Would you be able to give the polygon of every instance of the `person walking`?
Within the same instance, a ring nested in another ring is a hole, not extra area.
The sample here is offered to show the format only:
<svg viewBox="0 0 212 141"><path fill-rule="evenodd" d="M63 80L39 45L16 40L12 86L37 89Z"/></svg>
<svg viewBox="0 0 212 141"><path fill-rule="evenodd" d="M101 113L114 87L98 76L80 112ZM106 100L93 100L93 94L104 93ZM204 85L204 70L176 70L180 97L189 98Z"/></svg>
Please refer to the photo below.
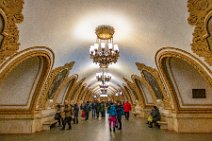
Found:
<svg viewBox="0 0 212 141"><path fill-rule="evenodd" d="M79 110L79 105L78 107L77 102L74 106L74 124L78 124L78 120Z"/></svg>
<svg viewBox="0 0 212 141"><path fill-rule="evenodd" d="M83 108L85 113L85 120L88 120L89 116L89 111L90 113L91 107L89 101L87 101L87 102L84 106Z"/></svg>
<svg viewBox="0 0 212 141"><path fill-rule="evenodd" d="M69 128L67 129L71 129L71 109L70 105L69 105L67 100L65 100L64 110L65 116L65 117L62 130L65 130L66 124L68 124Z"/></svg>
<svg viewBox="0 0 212 141"><path fill-rule="evenodd" d="M113 127L113 132L115 132L116 120L117 113L115 105L114 105L112 102L108 108L108 109L107 113L109 114L109 120L108 118L109 122L109 130L112 131L112 128L110 127Z"/></svg>
<svg viewBox="0 0 212 141"><path fill-rule="evenodd" d="M100 119L99 112L100 114L101 105L99 101L97 101L96 106L96 115L98 119Z"/></svg>
<svg viewBox="0 0 212 141"><path fill-rule="evenodd" d="M96 117L96 102L93 102L91 105L92 114L92 118L95 119Z"/></svg>
<svg viewBox="0 0 212 141"><path fill-rule="evenodd" d="M129 120L130 113L129 113L131 110L131 104L127 101L126 101L123 106L125 114L125 119L128 120Z"/></svg>
<svg viewBox="0 0 212 141"><path fill-rule="evenodd" d="M117 104L116 108L117 114L117 125L119 130L123 129L122 128L122 115L124 115L124 110L122 105L120 101L118 101Z"/></svg>

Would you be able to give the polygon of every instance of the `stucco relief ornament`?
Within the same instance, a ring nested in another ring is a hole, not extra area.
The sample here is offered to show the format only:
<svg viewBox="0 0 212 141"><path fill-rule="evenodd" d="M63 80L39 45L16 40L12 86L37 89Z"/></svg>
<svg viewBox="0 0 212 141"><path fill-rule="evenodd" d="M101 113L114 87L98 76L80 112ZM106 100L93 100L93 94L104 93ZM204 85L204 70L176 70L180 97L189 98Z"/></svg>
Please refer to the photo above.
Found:
<svg viewBox="0 0 212 141"><path fill-rule="evenodd" d="M188 0L188 10L190 15L189 16L187 20L188 20L188 23L195 26L193 36L193 40L191 45L192 47L193 52L200 56L200 57L204 57L206 62L210 65L212 65L212 48L208 42L208 37L211 37L211 33L208 33L208 22L212 15L211 13L212 11L212 1L210 0Z"/></svg>
<svg viewBox="0 0 212 141"><path fill-rule="evenodd" d="M0 13L3 18L3 29L1 33L0 33L3 39L2 43L0 47L0 63L1 63L8 57L16 53L19 48L20 43L18 42L19 40L19 32L16 24L22 22L24 18L21 12L22 12L23 6L23 0L1 0L0 3Z"/></svg>
<svg viewBox="0 0 212 141"><path fill-rule="evenodd" d="M208 1L206 0L195 0L193 3L194 7L198 10L203 10L207 8L208 6Z"/></svg>

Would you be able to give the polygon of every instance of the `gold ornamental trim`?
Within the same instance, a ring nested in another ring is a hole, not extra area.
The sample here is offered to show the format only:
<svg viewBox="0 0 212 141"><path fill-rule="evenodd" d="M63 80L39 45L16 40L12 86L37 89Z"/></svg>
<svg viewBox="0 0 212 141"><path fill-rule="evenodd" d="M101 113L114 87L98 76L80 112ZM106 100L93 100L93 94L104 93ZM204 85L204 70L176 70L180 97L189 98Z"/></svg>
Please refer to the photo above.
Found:
<svg viewBox="0 0 212 141"><path fill-rule="evenodd" d="M205 60L211 67L212 63L212 42L211 37L212 39L212 33L209 33L208 28L208 23L210 19L211 21L212 15L212 1L210 0L188 0L188 6L187 4L189 15L188 19L188 23L194 26L195 26L193 36L192 44L191 44L193 52L200 56L200 57L204 57Z"/></svg>
<svg viewBox="0 0 212 141"><path fill-rule="evenodd" d="M175 58L180 59L184 61L193 67L200 75L204 79L205 79L208 84L212 87L212 71L202 62L197 58L189 53L183 50L177 48L169 47L165 47L157 51L155 58L156 64L163 81L166 85L165 85L167 90L170 94L171 98L172 96L173 102L174 110L179 113L183 112L184 113L195 113L198 111L199 113L206 112L212 112L212 108L197 108L194 104L193 106L192 104L193 108L181 107L179 100L179 99L171 82L169 81L171 81L168 76L168 73L164 65L164 63L168 60L166 59ZM191 106L192 105L182 105L183 106ZM201 105L202 106L204 106L204 104ZM195 105L198 106L201 106L199 105Z"/></svg>
<svg viewBox="0 0 212 141"><path fill-rule="evenodd" d="M3 38L2 42L0 46L0 65L6 58L6 57L10 56L15 53L16 53L19 48L20 43L18 42L19 40L19 32L16 24L20 23L22 22L24 18L22 14L22 12L24 1L22 0L0 0L0 15L2 16L3 20L3 30L0 34Z"/></svg>
<svg viewBox="0 0 212 141"><path fill-rule="evenodd" d="M97 27L95 32L98 38L103 40L107 40L113 38L113 33L114 35L115 31L113 27L108 25L101 25Z"/></svg>

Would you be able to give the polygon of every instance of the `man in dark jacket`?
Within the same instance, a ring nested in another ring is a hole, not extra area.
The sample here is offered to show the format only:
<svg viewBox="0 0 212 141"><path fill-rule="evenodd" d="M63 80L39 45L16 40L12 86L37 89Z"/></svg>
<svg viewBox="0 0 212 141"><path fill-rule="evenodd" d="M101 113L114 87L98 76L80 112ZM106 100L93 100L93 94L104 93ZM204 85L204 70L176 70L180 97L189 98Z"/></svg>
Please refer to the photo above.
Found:
<svg viewBox="0 0 212 141"><path fill-rule="evenodd" d="M120 101L119 100L116 107L117 115L118 129L121 130L122 128L122 115L124 115L124 110L122 105Z"/></svg>
<svg viewBox="0 0 212 141"><path fill-rule="evenodd" d="M79 107L76 103L74 106L74 124L78 124L78 119Z"/></svg>
<svg viewBox="0 0 212 141"><path fill-rule="evenodd" d="M150 114L151 114L152 118L152 122L150 122L149 127L152 128L153 126L153 122L156 126L160 126L157 124L157 121L160 121L161 118L159 110L156 106L154 106Z"/></svg>
<svg viewBox="0 0 212 141"><path fill-rule="evenodd" d="M84 105L83 109L85 112L85 120L88 120L89 116L89 111L90 113L91 107L89 101L86 101L88 102Z"/></svg>

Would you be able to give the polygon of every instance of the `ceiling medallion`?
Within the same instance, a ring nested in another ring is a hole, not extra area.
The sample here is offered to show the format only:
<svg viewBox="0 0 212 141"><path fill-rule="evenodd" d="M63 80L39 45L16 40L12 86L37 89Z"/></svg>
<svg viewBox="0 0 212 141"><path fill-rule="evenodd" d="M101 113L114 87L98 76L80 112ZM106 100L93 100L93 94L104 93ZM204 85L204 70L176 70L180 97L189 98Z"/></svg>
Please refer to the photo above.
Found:
<svg viewBox="0 0 212 141"><path fill-rule="evenodd" d="M113 35L115 32L114 28L112 26L106 25L101 25L96 28L97 41L92 45L90 46L89 55L90 53L90 58L94 60L93 61L94 63L98 63L101 68L108 68L109 64L116 63L119 57L119 50L118 45L113 43Z"/></svg>

